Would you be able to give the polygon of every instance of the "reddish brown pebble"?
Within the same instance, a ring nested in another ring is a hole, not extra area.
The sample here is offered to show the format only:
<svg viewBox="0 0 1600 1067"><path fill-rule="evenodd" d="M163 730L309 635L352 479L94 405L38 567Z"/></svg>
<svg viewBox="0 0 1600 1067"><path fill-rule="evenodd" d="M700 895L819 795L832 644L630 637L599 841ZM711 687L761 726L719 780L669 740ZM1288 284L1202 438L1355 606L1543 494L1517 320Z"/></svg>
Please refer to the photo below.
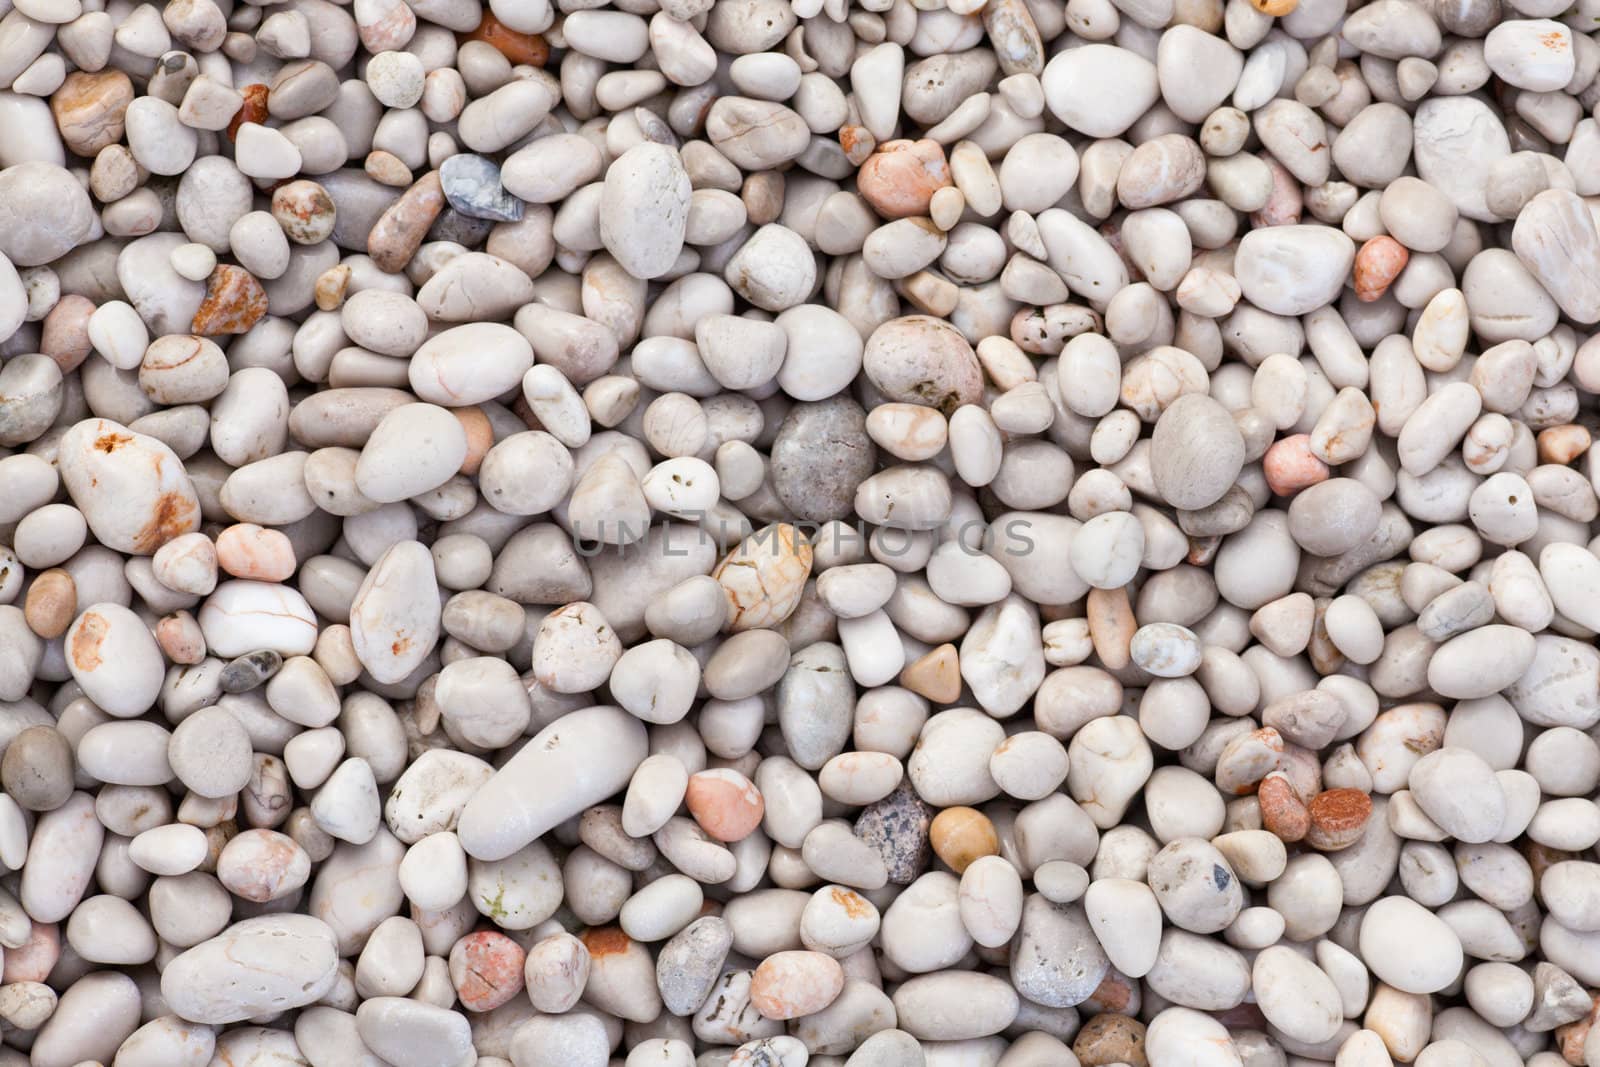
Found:
<svg viewBox="0 0 1600 1067"><path fill-rule="evenodd" d="M202 336L246 333L267 313L268 300L259 282L244 269L235 265L221 264L211 274L205 298L192 320L191 331Z"/></svg>
<svg viewBox="0 0 1600 1067"><path fill-rule="evenodd" d="M1547 428L1539 432L1536 439L1538 455L1541 462L1562 465L1569 464L1587 452L1592 441L1591 432L1579 424L1564 424Z"/></svg>
<svg viewBox="0 0 1600 1067"><path fill-rule="evenodd" d="M1600 999L1597 999L1588 1014L1582 1019L1557 1027L1554 1032L1559 1052L1564 1060L1575 1067L1584 1067L1585 1063L1584 1048L1589 1034L1600 1015Z"/></svg>
<svg viewBox="0 0 1600 1067"><path fill-rule="evenodd" d="M1366 241L1356 255L1354 266L1355 289L1358 299L1365 303L1375 301L1381 297L1404 268L1409 258L1409 251L1391 236L1381 235Z"/></svg>
<svg viewBox="0 0 1600 1067"><path fill-rule="evenodd" d="M461 937L451 949L448 960L449 973L461 1005L472 1012L486 1012L505 1004L520 993L524 986L525 952L517 943L503 934L493 931L479 931Z"/></svg>
<svg viewBox="0 0 1600 1067"><path fill-rule="evenodd" d="M685 804L696 821L708 834L720 841L731 842L744 839L759 825L764 811L764 802L760 792L743 774L728 768L713 768L690 776L685 795Z"/></svg>
<svg viewBox="0 0 1600 1067"><path fill-rule="evenodd" d="M1297 795L1286 777L1280 772L1274 772L1261 782L1257 795L1263 827L1285 842L1297 842L1305 838L1309 830L1310 818L1306 808Z"/></svg>
<svg viewBox="0 0 1600 1067"><path fill-rule="evenodd" d="M1313 798L1307 806L1309 825L1305 840L1313 847L1323 851L1335 851L1352 845L1362 837L1372 810L1371 798L1359 790L1350 787L1323 791Z"/></svg>
<svg viewBox="0 0 1600 1067"><path fill-rule="evenodd" d="M943 148L934 140L914 140L897 140L885 142L862 166L857 176L857 190L881 216L891 219L928 215L933 193L951 184L951 176Z"/></svg>
<svg viewBox="0 0 1600 1067"><path fill-rule="evenodd" d="M1291 496L1302 489L1326 480L1330 474L1328 466L1311 451L1309 434L1296 434L1282 439L1270 447L1263 458L1263 471L1272 492L1279 496Z"/></svg>
<svg viewBox="0 0 1600 1067"><path fill-rule="evenodd" d="M490 45L500 52L512 65L523 64L543 67L549 58L549 46L540 35L516 31L507 27L492 15L486 11L481 22L472 32L459 36L460 43L471 41L481 41Z"/></svg>
<svg viewBox="0 0 1600 1067"><path fill-rule="evenodd" d="M230 142L236 140L237 132L240 126L247 122L260 124L265 123L268 115L267 102L270 87L261 83L252 83L244 86L238 90L244 98L240 108L228 125L226 131Z"/></svg>

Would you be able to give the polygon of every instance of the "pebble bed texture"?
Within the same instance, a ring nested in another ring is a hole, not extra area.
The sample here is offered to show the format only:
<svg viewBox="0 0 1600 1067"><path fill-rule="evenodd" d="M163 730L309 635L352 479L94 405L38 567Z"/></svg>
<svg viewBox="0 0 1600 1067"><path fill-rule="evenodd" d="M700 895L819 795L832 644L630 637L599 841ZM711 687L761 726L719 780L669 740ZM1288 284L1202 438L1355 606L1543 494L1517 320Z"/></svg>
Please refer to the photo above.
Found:
<svg viewBox="0 0 1600 1067"><path fill-rule="evenodd" d="M1600 1067L1600 451L1600 125L1600 0L0 0L0 1067Z"/></svg>

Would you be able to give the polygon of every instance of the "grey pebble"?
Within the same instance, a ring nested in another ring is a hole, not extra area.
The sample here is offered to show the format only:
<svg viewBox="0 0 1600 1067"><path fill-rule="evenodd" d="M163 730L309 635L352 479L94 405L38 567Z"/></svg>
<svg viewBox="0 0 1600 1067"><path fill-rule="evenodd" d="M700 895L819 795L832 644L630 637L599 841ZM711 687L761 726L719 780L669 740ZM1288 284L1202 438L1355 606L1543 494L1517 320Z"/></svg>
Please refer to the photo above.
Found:
<svg viewBox="0 0 1600 1067"><path fill-rule="evenodd" d="M453 210L472 218L496 221L519 221L523 218L524 202L506 190L501 183L500 166L482 155L464 153L447 158L439 168L441 182L446 199Z"/></svg>

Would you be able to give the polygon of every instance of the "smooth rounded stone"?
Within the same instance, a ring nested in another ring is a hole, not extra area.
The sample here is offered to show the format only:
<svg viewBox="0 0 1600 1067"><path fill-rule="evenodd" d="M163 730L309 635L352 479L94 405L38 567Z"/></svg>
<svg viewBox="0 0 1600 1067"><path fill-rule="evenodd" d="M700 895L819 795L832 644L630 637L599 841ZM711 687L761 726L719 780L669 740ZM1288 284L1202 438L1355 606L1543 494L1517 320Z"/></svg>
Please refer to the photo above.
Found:
<svg viewBox="0 0 1600 1067"><path fill-rule="evenodd" d="M1334 302L1339 296L1355 258L1355 243L1341 231L1322 225L1289 225L1249 231L1240 241L1234 267L1244 298L1264 310L1281 315L1303 315Z"/></svg>
<svg viewBox="0 0 1600 1067"><path fill-rule="evenodd" d="M1361 958L1376 977L1403 992L1423 994L1439 991L1455 981L1462 967L1463 955L1461 943L1455 932L1439 917L1408 898L1386 895L1368 907L1360 925L1359 940Z"/></svg>
<svg viewBox="0 0 1600 1067"><path fill-rule="evenodd" d="M403 405L387 413L375 429L362 451L355 470L356 487L368 499L382 503L401 501L420 495L443 484L459 471L467 455L468 445L464 426L449 410L431 403Z"/></svg>
<svg viewBox="0 0 1600 1067"><path fill-rule="evenodd" d="M685 1016L695 1014L706 1001L720 976L723 964L732 945L732 933L727 923L718 916L704 916L692 922L669 939L658 954L656 964L656 980L665 1008L674 1015Z"/></svg>
<svg viewBox="0 0 1600 1067"><path fill-rule="evenodd" d="M63 991L51 1017L39 1030L27 1057L18 1060L41 1067L73 1067L81 1063L110 1061L121 1045L138 1027L140 1016L140 988L130 976L113 971L100 971L84 975Z"/></svg>
<svg viewBox="0 0 1600 1067"><path fill-rule="evenodd" d="M1215 933L1231 923L1243 906L1242 888L1226 859L1215 847L1201 839L1181 838L1164 846L1149 862L1148 879L1167 917L1174 925L1196 933Z"/></svg>
<svg viewBox="0 0 1600 1067"><path fill-rule="evenodd" d="M728 260L723 270L723 278L738 294L757 307L769 312L782 312L803 303L811 294L817 281L817 266L815 258L804 238L789 227L769 223L757 230Z"/></svg>
<svg viewBox="0 0 1600 1067"><path fill-rule="evenodd" d="M428 403L452 408L484 403L516 387L534 362L534 350L521 333L501 323L476 322L446 330L431 337L413 355L408 370L408 379L415 394Z"/></svg>
<svg viewBox="0 0 1600 1067"><path fill-rule="evenodd" d="M1295 1040L1313 1044L1334 1038L1344 1020L1344 1011L1339 991L1331 978L1309 959L1290 948L1274 945L1257 954L1252 966L1251 985L1263 1013L1273 1026Z"/></svg>
<svg viewBox="0 0 1600 1067"><path fill-rule="evenodd" d="M1534 196L1519 213L1512 233L1512 246L1521 261L1568 316L1581 323L1600 322L1600 286L1595 281L1595 271L1600 268L1600 234L1582 199L1567 190L1549 189Z"/></svg>
<svg viewBox="0 0 1600 1067"><path fill-rule="evenodd" d="M1535 92L1546 92L1565 88L1572 81L1576 63L1570 30L1564 24L1548 19L1510 19L1495 26L1483 39L1484 61L1498 78L1518 88Z"/></svg>
<svg viewBox="0 0 1600 1067"><path fill-rule="evenodd" d="M1245 458L1245 443L1233 418L1220 404L1206 395L1188 394L1176 398L1157 419L1151 442L1151 471L1156 488L1170 505L1187 510L1204 509L1222 498L1237 480Z"/></svg>
<svg viewBox="0 0 1600 1067"><path fill-rule="evenodd" d="M73 794L74 774L74 758L72 744L59 730L49 726L38 725L25 727L10 740L0 761L0 780L9 796L25 810L40 812L54 810L67 802Z"/></svg>
<svg viewBox="0 0 1600 1067"><path fill-rule="evenodd" d="M1046 104L1055 116L1070 127L1091 137L1106 138L1119 136L1150 108L1160 94L1157 66L1138 53L1112 45L1093 43L1057 53L1044 68L1041 79ZM1107 86L1117 86L1117 92L1104 91Z"/></svg>
<svg viewBox="0 0 1600 1067"><path fill-rule="evenodd" d="M1414 157L1418 175L1451 199L1463 217L1481 221L1493 221L1494 217L1483 200L1491 165L1511 152L1508 136L1499 118L1481 100L1468 96L1431 97L1420 104L1414 117Z"/></svg>
<svg viewBox="0 0 1600 1067"><path fill-rule="evenodd" d="M200 520L199 500L184 465L166 444L107 419L87 419L73 425L61 438L56 460L63 484L99 542L120 552L149 556L171 539L197 530Z"/></svg>
<svg viewBox="0 0 1600 1067"><path fill-rule="evenodd" d="M57 260L83 241L95 226L95 212L86 190L65 168L48 162L31 161L0 169L0 254L17 267L41 266Z"/></svg>
<svg viewBox="0 0 1600 1067"><path fill-rule="evenodd" d="M161 974L161 995L174 1013L188 1021L220 1025L314 1003L332 988L338 977L338 951L333 933L326 923L312 916L287 914L247 919L172 959Z"/></svg>
<svg viewBox="0 0 1600 1067"><path fill-rule="evenodd" d="M1475 753L1463 748L1445 747L1426 754L1411 768L1408 783L1412 796L1425 813L1449 835L1464 842L1475 843L1494 840L1506 815L1506 798L1492 768Z"/></svg>
<svg viewBox="0 0 1600 1067"><path fill-rule="evenodd" d="M1017 992L1002 979L987 974L953 971L912 977L896 989L893 999L898 1025L921 1040L963 1040L997 1033L1009 1026L1018 1013Z"/></svg>
<svg viewBox="0 0 1600 1067"><path fill-rule="evenodd" d="M819 523L847 517L852 512L857 488L874 470L876 451L866 433L866 419L861 407L848 397L841 396L814 403L794 405L780 426L772 448L771 475L774 489L791 514L802 520Z"/></svg>
<svg viewBox="0 0 1600 1067"><path fill-rule="evenodd" d="M457 830L467 854L481 860L501 860L590 805L621 791L647 754L644 725L617 707L600 706L573 712L542 730L466 802Z"/></svg>
<svg viewBox="0 0 1600 1067"><path fill-rule="evenodd" d="M716 99L706 116L705 124L706 134L713 145L733 164L747 171L767 170L798 157L804 153L809 143L809 128L797 113L780 103L737 96L723 96Z"/></svg>
<svg viewBox="0 0 1600 1067"><path fill-rule="evenodd" d="M1081 906L1056 904L1035 893L1026 899L1011 961L1011 979L1017 991L1031 1001L1053 1007L1072 1007L1090 998L1109 972L1111 966Z"/></svg>
<svg viewBox="0 0 1600 1067"><path fill-rule="evenodd" d="M356 1012L356 1024L363 1044L395 1067L427 1067L434 1064L458 1063L473 1052L471 1027L465 1015L434 1005L401 997L385 996L364 1000Z"/></svg>
<svg viewBox="0 0 1600 1067"><path fill-rule="evenodd" d="M364 577L350 607L350 631L355 652L363 667L379 682L396 682L410 674L428 656L438 638L441 612L431 553L418 541L400 541L384 552Z"/></svg>
<svg viewBox="0 0 1600 1067"><path fill-rule="evenodd" d="M966 339L947 322L924 315L912 315L883 323L868 338L863 357L863 369L874 386L889 400L937 408L948 415L963 405L978 402L983 377L975 354Z"/></svg>
<svg viewBox="0 0 1600 1067"><path fill-rule="evenodd" d="M311 652L318 638L315 612L296 589L281 585L247 580L234 580L221 583L203 603L197 617L209 651L215 655L235 657L267 648L283 656L304 655Z"/></svg>
<svg viewBox="0 0 1600 1067"><path fill-rule="evenodd" d="M1452 638L1436 650L1428 666L1428 683L1439 695L1460 699L1483 697L1499 692L1522 677L1534 660L1536 645L1534 636L1517 627L1502 625L1484 626Z"/></svg>
<svg viewBox="0 0 1600 1067"><path fill-rule="evenodd" d="M142 714L156 702L164 673L162 653L142 620L130 610L115 603L98 603L81 613L67 632L63 648L68 670L86 695L108 714L126 718Z"/></svg>
<svg viewBox="0 0 1600 1067"><path fill-rule="evenodd" d="M249 781L253 768L251 739L244 726L232 714L218 707L200 709L180 723L173 733L167 749L167 757L177 778L194 793L203 797L224 798L238 792Z"/></svg>
<svg viewBox="0 0 1600 1067"><path fill-rule="evenodd" d="M600 237L622 268L635 278L650 279L666 273L682 251L692 188L677 152L668 146L648 142L634 146L615 160L607 171L599 207Z"/></svg>

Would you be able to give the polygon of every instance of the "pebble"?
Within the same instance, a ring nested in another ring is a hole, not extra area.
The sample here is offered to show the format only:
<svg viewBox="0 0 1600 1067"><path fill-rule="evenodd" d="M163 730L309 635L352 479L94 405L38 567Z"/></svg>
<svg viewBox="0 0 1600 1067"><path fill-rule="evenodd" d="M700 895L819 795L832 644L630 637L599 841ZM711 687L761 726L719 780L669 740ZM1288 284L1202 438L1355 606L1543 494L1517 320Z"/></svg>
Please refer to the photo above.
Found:
<svg viewBox="0 0 1600 1067"><path fill-rule="evenodd" d="M1588 467L1600 237L1594 219L1593 43L1551 5L1235 4L670 0L647 9L452 0L136 5L17 0L0 25L0 365L0 865L6 1056L50 1067L299 1063L404 1067L1114 1065L1578 1063L1593 1056L1594 927L1600 588Z"/></svg>

